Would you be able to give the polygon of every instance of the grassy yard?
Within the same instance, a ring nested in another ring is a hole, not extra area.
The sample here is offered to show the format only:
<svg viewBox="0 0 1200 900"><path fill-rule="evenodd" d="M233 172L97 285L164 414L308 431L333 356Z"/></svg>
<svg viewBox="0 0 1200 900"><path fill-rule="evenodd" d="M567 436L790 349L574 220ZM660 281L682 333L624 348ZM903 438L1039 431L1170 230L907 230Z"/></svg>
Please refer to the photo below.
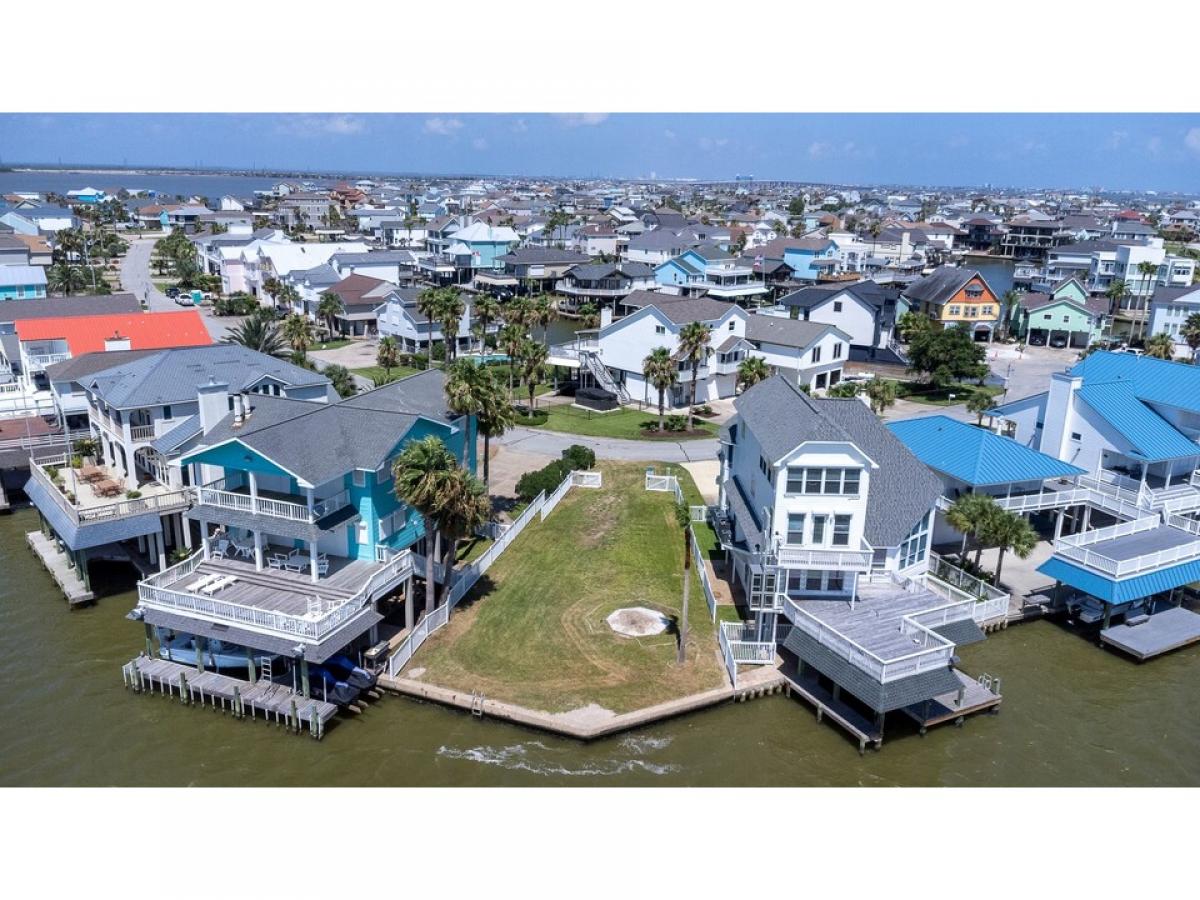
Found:
<svg viewBox="0 0 1200 900"><path fill-rule="evenodd" d="M625 408L605 413L593 412L568 405L558 405L541 408L548 416L548 421L541 427L547 430L596 437L657 440L657 432L643 429L642 424L648 422L657 423L657 415L652 411L641 412ZM697 418L696 425L704 434L683 435L665 431L663 440L686 440L714 436L718 430L716 425Z"/></svg>
<svg viewBox="0 0 1200 900"><path fill-rule="evenodd" d="M354 374L359 375L365 378L369 381L374 381L376 378L383 379L386 373L384 368L380 366L371 366L369 367L355 368L351 370ZM397 366L390 369L390 374L393 379L405 377L416 373L421 370L403 366Z"/></svg>
<svg viewBox="0 0 1200 900"><path fill-rule="evenodd" d="M603 463L604 487L598 490L573 488L545 522L532 523L497 561L443 628L419 652L412 666L425 669L422 680L550 712L564 712L594 703L619 714L721 685L723 677L715 649L716 640L697 578L693 573L689 603L688 662L683 668L675 666L676 636L670 632L641 639L619 637L604 620L614 609L645 605L675 619L681 611L683 543L670 494L644 491L644 465Z"/></svg>
<svg viewBox="0 0 1200 900"><path fill-rule="evenodd" d="M354 342L347 338L340 338L318 343L311 349L316 350L333 350L342 348Z"/></svg>
<svg viewBox="0 0 1200 900"><path fill-rule="evenodd" d="M995 385L986 385L982 386L960 383L953 384L945 388L934 388L921 382L896 382L897 397L919 403L938 406L952 406L966 403L974 394L982 393L990 397L997 396L1003 392L1003 387ZM952 400L950 394L954 395Z"/></svg>

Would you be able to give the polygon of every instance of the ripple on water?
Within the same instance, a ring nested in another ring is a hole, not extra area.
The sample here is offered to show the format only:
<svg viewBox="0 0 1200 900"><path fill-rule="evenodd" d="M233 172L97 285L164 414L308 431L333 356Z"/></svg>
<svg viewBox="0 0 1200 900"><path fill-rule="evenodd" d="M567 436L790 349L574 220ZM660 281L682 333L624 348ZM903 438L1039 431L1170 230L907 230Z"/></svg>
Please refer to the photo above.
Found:
<svg viewBox="0 0 1200 900"><path fill-rule="evenodd" d="M654 775L666 775L679 770L676 764L658 764L639 758L606 757L580 764L569 764L562 758L571 751L563 748L553 748L539 741L529 741L500 747L479 746L468 748L438 747L437 756L547 776L580 777L614 776L632 772L644 772ZM633 752L660 749L670 743L669 739L627 738L618 745Z"/></svg>

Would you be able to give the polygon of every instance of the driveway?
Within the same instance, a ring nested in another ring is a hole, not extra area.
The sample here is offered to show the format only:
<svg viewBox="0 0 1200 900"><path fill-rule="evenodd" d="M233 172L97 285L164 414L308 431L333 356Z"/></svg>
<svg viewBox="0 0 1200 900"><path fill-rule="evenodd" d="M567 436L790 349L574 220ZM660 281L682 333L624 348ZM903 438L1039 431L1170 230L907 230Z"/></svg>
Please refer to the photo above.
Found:
<svg viewBox="0 0 1200 900"><path fill-rule="evenodd" d="M154 285L151 275L151 259L153 246L158 238L142 238L129 240L129 250L121 261L120 274L122 289L133 294L148 305L149 310L153 312L176 311L188 308L179 305L165 295ZM221 342L231 329L243 320L239 317L215 317L210 308L201 308L200 313L207 329L214 342Z"/></svg>
<svg viewBox="0 0 1200 900"><path fill-rule="evenodd" d="M584 445L592 449L600 459L652 462L656 461L682 463L715 459L718 446L717 439L706 439L674 442L664 441L643 441L593 437L517 427L512 429L493 443L526 453L559 458L563 450L574 444Z"/></svg>

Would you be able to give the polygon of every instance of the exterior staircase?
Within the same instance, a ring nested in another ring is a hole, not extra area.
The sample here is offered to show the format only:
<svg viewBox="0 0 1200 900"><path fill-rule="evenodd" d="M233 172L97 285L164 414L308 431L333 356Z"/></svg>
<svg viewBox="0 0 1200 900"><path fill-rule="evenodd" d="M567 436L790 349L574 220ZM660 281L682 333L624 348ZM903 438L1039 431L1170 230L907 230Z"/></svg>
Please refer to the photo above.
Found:
<svg viewBox="0 0 1200 900"><path fill-rule="evenodd" d="M595 379L602 388L615 394L622 405L632 403L632 399L623 385L617 382L600 360L597 354L591 351L580 351L579 357L581 364Z"/></svg>

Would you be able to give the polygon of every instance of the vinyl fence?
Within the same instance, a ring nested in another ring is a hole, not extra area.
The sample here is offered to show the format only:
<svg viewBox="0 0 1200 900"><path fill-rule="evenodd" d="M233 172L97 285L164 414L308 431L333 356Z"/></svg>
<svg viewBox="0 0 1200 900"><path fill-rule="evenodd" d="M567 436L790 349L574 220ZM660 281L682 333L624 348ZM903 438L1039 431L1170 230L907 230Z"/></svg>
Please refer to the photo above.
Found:
<svg viewBox="0 0 1200 900"><path fill-rule="evenodd" d="M646 491L673 492L677 503L682 505L685 501L683 492L677 477L673 475L655 475L651 467L646 473L645 486Z"/></svg>
<svg viewBox="0 0 1200 900"><path fill-rule="evenodd" d="M450 575L453 581L445 602L419 623L388 659L388 675L394 678L425 640L433 633L448 622L450 613L481 577L535 517L540 521L545 519L571 487L602 488L602 477L600 472L570 472L548 497L543 491L527 506L513 523L501 531L493 544L473 562L457 570L452 569ZM423 563L417 570L424 573Z"/></svg>
<svg viewBox="0 0 1200 900"><path fill-rule="evenodd" d="M694 565L701 582L706 602L710 613L711 621L715 622L717 614L717 604L705 563L694 534L690 532L690 542Z"/></svg>

